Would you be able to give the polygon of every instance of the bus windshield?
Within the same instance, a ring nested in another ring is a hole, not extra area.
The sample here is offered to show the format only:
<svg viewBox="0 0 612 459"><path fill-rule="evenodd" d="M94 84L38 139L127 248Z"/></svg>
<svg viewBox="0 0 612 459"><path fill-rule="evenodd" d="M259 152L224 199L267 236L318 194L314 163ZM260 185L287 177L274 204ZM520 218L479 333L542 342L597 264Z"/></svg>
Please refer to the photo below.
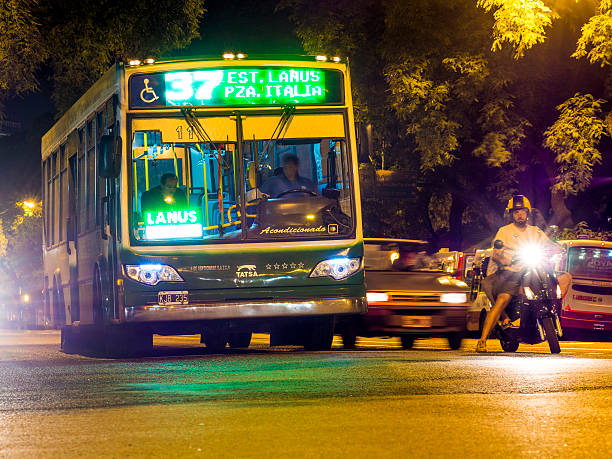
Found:
<svg viewBox="0 0 612 459"><path fill-rule="evenodd" d="M612 249L592 247L570 247L568 255L568 268L570 273L574 276L608 280L612 279Z"/></svg>
<svg viewBox="0 0 612 459"><path fill-rule="evenodd" d="M143 243L170 244L183 241L187 243L211 243L225 241L253 241L334 238L351 236L354 230L354 217L349 155L345 139L341 137L275 139L263 138L246 139L239 145L234 134L218 141L214 136L207 142L200 142L186 131L182 137L166 139L163 130L150 129L134 130L132 136L132 170L131 174L132 232L134 239ZM245 219L241 214L244 193Z"/></svg>

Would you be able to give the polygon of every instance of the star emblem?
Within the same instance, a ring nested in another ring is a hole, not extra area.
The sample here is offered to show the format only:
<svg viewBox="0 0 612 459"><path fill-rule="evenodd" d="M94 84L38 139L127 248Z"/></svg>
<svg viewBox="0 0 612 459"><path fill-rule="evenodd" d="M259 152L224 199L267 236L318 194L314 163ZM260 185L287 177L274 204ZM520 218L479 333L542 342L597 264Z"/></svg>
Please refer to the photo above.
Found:
<svg viewBox="0 0 612 459"><path fill-rule="evenodd" d="M267 270L271 270L271 265L269 264L267 264L266 267Z"/></svg>
<svg viewBox="0 0 612 459"><path fill-rule="evenodd" d="M290 266L293 270L296 266L296 264L295 263L291 263Z"/></svg>
<svg viewBox="0 0 612 459"><path fill-rule="evenodd" d="M277 263L275 263L274 266L275 270L276 270L280 269L280 265Z"/></svg>
<svg viewBox="0 0 612 459"><path fill-rule="evenodd" d="M303 268L304 267L304 263L300 262L298 265L298 268Z"/></svg>
<svg viewBox="0 0 612 459"><path fill-rule="evenodd" d="M283 269L287 269L288 267L289 266L285 263L282 264Z"/></svg>

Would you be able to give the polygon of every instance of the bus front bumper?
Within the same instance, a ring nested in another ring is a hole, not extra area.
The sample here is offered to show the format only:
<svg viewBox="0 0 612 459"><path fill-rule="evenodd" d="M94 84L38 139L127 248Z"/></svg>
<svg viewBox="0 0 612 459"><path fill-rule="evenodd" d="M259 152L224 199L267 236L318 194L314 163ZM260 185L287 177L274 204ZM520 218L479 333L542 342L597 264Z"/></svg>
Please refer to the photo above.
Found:
<svg viewBox="0 0 612 459"><path fill-rule="evenodd" d="M313 316L353 314L363 314L367 312L367 302L365 298L321 298L317 299L300 299L261 301L248 301L217 303L206 303L183 305L158 305L128 306L124 307L124 321L133 323L144 322L186 321L201 320L232 319L255 319L260 318Z"/></svg>

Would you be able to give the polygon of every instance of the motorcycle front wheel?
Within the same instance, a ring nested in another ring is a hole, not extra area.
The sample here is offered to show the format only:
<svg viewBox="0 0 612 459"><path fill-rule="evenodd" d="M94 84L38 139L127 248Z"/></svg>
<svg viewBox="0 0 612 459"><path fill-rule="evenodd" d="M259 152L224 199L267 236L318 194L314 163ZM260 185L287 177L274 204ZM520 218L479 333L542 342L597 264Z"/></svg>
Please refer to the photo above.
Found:
<svg viewBox="0 0 612 459"><path fill-rule="evenodd" d="M510 338L508 339L500 339L500 343L502 348L505 352L516 352L519 346L519 339Z"/></svg>
<svg viewBox="0 0 612 459"><path fill-rule="evenodd" d="M549 345L550 351L553 355L554 354L560 353L560 348L559 341L555 326L552 317L547 317L542 320L542 325L544 329L545 335Z"/></svg>

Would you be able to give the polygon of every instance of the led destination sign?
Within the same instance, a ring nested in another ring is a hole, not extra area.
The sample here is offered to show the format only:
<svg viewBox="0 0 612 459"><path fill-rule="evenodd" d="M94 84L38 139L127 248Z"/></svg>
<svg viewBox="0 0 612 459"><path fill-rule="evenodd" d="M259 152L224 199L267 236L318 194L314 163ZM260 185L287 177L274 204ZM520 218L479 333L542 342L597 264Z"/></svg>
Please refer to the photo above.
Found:
<svg viewBox="0 0 612 459"><path fill-rule="evenodd" d="M308 68L272 67L226 67L222 68L133 75L130 80L130 107L137 108L179 106L230 106L253 105L319 104L335 104L343 102L342 75L339 71Z"/></svg>
<svg viewBox="0 0 612 459"><path fill-rule="evenodd" d="M201 238L203 233L201 220L198 210L185 210L160 211L154 212L144 212L144 218L145 238L150 240L161 239Z"/></svg>

